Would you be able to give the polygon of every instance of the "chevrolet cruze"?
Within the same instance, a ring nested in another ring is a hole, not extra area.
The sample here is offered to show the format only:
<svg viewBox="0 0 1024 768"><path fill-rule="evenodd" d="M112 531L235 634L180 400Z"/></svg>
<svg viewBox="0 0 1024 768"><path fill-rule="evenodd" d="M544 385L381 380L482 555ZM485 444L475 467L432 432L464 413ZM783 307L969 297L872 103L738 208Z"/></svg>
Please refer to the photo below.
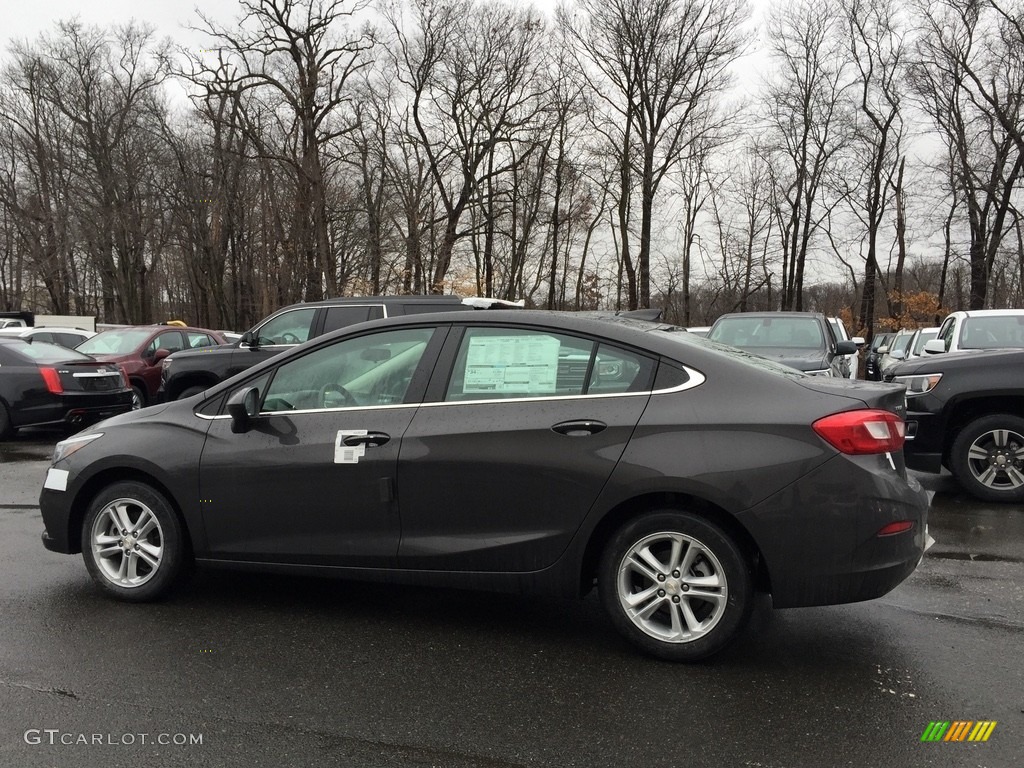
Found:
<svg viewBox="0 0 1024 768"><path fill-rule="evenodd" d="M815 377L657 323L556 314L497 311L414 316L366 323L310 341L187 399L113 418L58 444L40 496L46 548L82 556L99 588L124 601L148 601L167 594L195 563L335 576L405 585L436 585L546 595L583 595L596 586L613 625L638 648L663 659L691 661L723 649L745 627L756 591L769 592L776 608L853 602L883 596L913 572L925 548L927 497L903 465L904 389L895 385Z"/></svg>

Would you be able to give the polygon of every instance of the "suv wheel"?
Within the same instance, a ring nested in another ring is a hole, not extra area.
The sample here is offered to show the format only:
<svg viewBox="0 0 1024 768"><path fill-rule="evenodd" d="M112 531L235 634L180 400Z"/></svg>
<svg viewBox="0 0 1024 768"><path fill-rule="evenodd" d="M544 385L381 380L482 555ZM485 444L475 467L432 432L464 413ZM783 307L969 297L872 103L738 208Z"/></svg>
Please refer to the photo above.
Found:
<svg viewBox="0 0 1024 768"><path fill-rule="evenodd" d="M737 638L749 618L753 603L753 580L749 563L738 546L724 531L694 513L664 510L647 514L628 523L613 536L601 558L598 580L602 602L614 625L630 642L651 655L671 661L696 661L718 652Z"/></svg>
<svg viewBox="0 0 1024 768"><path fill-rule="evenodd" d="M951 469L963 487L972 495L982 500L1002 502L1024 502L1024 419L1008 414L996 414L980 418L970 423L958 434L951 448L950 461Z"/></svg>

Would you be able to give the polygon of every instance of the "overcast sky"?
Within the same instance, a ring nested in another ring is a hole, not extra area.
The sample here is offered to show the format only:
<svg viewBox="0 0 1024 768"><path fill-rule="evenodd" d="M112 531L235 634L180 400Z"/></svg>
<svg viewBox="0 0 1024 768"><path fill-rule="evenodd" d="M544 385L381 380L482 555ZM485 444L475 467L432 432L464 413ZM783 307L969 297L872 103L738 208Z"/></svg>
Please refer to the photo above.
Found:
<svg viewBox="0 0 1024 768"><path fill-rule="evenodd" d="M197 5L177 0L6 0L0 28L0 41L5 52L11 39L35 39L40 33L50 31L57 21L77 17L84 23L104 26L127 21L132 18L154 25L159 34L169 36L178 44L201 46L206 42L205 37L187 29L188 25L196 22L195 8L199 7L208 17L226 23L239 17L238 0L205 0ZM737 67L738 85L741 91L749 94L756 90L763 66L758 55L749 56ZM551 14L558 0L534 0L531 4ZM770 0L749 0L757 19L760 10Z"/></svg>

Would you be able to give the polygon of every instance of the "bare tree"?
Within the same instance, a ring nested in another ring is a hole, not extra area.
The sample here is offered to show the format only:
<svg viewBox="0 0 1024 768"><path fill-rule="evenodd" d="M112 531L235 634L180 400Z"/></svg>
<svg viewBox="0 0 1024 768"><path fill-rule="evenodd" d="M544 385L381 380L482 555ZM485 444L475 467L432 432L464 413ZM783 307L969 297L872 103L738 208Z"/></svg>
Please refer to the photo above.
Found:
<svg viewBox="0 0 1024 768"><path fill-rule="evenodd" d="M981 0L964 3L957 0L922 0L920 9L923 27L911 73L913 87L948 150L951 177L961 192L970 236L970 287L968 304L972 310L986 307L993 265L1010 224L1008 218L1015 189L1024 169L1024 156L1019 141L1024 95L1024 67L1014 38L1008 34L1002 5Z"/></svg>
<svg viewBox="0 0 1024 768"><path fill-rule="evenodd" d="M663 178L679 159L690 154L701 135L696 129L716 110L715 97L729 84L728 67L744 50L740 27L746 13L746 3L741 0L579 0L580 14L574 17L562 12L562 25L573 38L581 63L595 96L604 103L610 113L624 119L618 134L621 181L619 208L620 252L628 277L628 303L631 308L650 305L650 265L654 202ZM634 261L629 248L627 215L634 172L638 178L641 216L638 250Z"/></svg>
<svg viewBox="0 0 1024 768"><path fill-rule="evenodd" d="M237 24L228 28L199 12L200 30L212 37L218 50L217 64L209 65L205 56L194 56L190 79L210 81L220 64L226 60L239 71L232 88L235 95L254 89L267 97L275 112L278 105L290 115L296 142L286 151L271 152L263 141L264 151L290 168L296 180L290 250L300 259L305 271L303 296L312 301L337 290L337 270L329 232L324 147L352 128L339 114L351 97L348 80L368 63L364 54L375 43L369 29L349 29L342 26L366 6L358 0L239 0L243 15ZM256 125L247 125L251 138L258 138Z"/></svg>
<svg viewBox="0 0 1024 768"><path fill-rule="evenodd" d="M774 78L766 85L765 98L769 139L765 149L771 153L776 170L777 215L783 248L782 309L802 310L806 265L813 238L835 204L835 200L826 200L827 182L838 154L846 144L849 121L844 113L844 95L850 85L842 50L843 40L842 19L832 0L798 0L775 6L768 25L769 48L777 66Z"/></svg>

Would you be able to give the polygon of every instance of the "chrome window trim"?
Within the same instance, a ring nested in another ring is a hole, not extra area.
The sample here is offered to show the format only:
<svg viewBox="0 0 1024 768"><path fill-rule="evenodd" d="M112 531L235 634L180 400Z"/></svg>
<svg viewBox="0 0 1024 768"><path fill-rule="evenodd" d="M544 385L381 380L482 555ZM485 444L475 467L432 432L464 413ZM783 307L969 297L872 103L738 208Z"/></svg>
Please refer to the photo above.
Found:
<svg viewBox="0 0 1024 768"><path fill-rule="evenodd" d="M667 389L617 393L536 397L522 397L502 399L447 401L370 406L361 406L346 408L291 410L287 411L259 412L258 416L286 416L308 414L372 411L398 409L446 407L532 402L542 402L576 400L588 400L629 397L648 397L658 395L674 394L698 387L706 381L706 377L699 371L683 366L689 378L683 384ZM221 420L230 419L231 415L210 416L193 412L198 418L206 420Z"/></svg>

